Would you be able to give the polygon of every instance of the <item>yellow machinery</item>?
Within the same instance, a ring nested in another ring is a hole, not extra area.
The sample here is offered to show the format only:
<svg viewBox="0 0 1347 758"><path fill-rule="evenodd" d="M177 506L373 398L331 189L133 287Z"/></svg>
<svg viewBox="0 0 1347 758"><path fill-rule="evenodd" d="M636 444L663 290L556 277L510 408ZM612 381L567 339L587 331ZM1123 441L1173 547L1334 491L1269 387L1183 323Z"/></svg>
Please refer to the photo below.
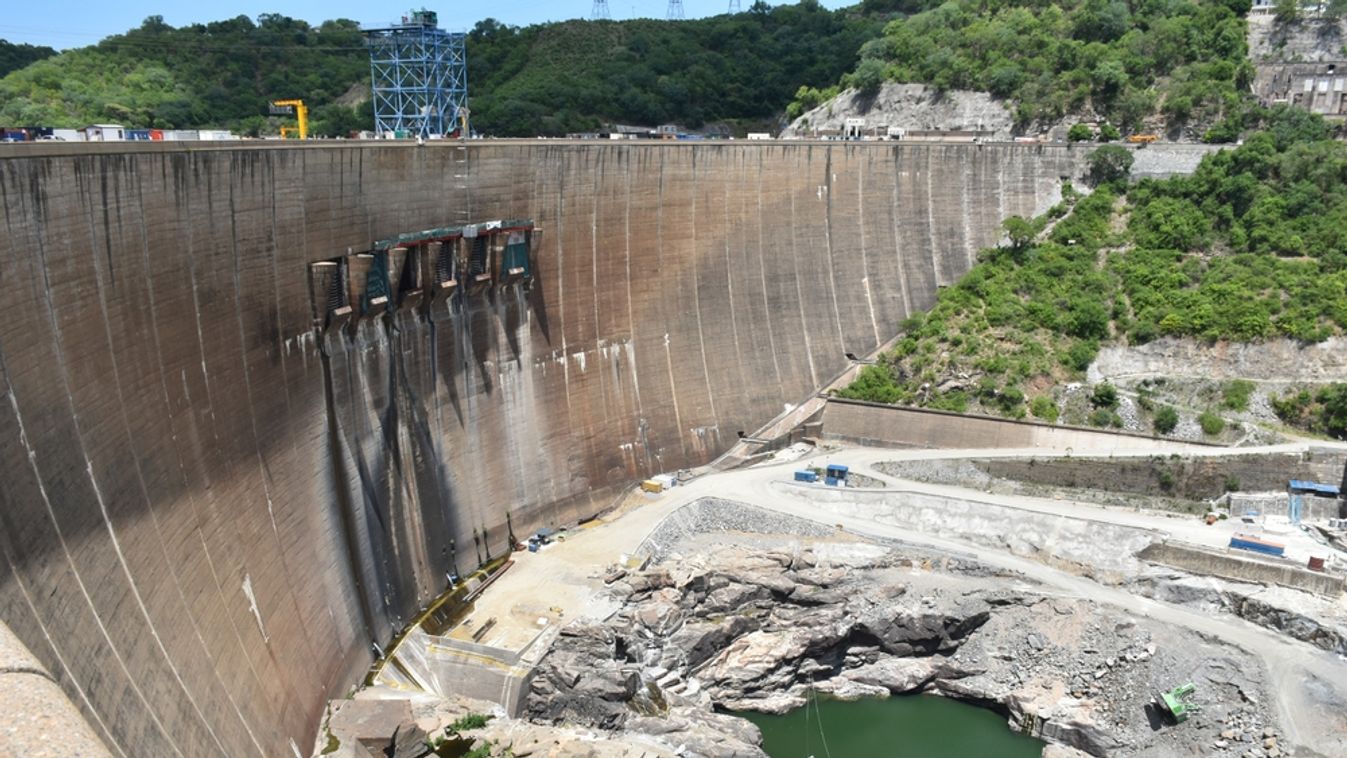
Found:
<svg viewBox="0 0 1347 758"><path fill-rule="evenodd" d="M307 109L303 101L298 99L289 99L272 101L273 113L280 109L292 108L297 118L298 125L297 130L299 140L306 140L308 135L308 118ZM296 127L281 127L281 138L287 138L290 132L296 131Z"/></svg>
<svg viewBox="0 0 1347 758"><path fill-rule="evenodd" d="M1135 134L1127 137L1127 142L1134 144L1149 144L1157 141L1159 135L1151 134Z"/></svg>

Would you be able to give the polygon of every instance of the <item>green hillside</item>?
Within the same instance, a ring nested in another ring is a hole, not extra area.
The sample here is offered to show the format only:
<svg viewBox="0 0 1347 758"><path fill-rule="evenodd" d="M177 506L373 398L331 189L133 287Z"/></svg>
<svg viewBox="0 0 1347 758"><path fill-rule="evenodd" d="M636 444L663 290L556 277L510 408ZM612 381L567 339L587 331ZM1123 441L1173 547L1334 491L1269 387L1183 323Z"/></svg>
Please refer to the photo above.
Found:
<svg viewBox="0 0 1347 758"><path fill-rule="evenodd" d="M344 130L339 109L324 108L369 73L357 24L347 20L329 21L317 26L279 15L262 15L256 23L243 15L232 20L173 28L157 17L148 18L138 29L108 38L93 46L67 51L0 78L0 124L75 126L110 120L137 127L174 128L221 126L254 132L263 126L269 99L300 97L317 107L318 128Z"/></svg>
<svg viewBox="0 0 1347 758"><path fill-rule="evenodd" d="M835 80L855 64L857 49L880 32L881 21L846 10L830 12L812 0L769 9L761 3L745 13L676 23L648 20L613 22L572 21L520 29L483 22L471 33L468 46L473 116L479 129L498 135L560 134L594 128L605 122L652 125L674 121L694 128L716 120L775 120L800 85L822 86Z"/></svg>
<svg viewBox="0 0 1347 758"><path fill-rule="evenodd" d="M56 54L53 48L26 44L14 44L4 40L0 40L0 76L25 67L35 62Z"/></svg>
<svg viewBox="0 0 1347 758"><path fill-rule="evenodd" d="M829 12L813 0L771 9L759 3L746 13L682 22L642 20L615 22L572 21L518 28L490 20L478 24L468 38L470 104L476 130L499 136L557 135L614 122L652 125L673 121L696 127L709 120L771 121L778 117L793 92L803 84L822 86L852 68L859 45L879 34L881 23L848 11ZM38 61L0 78L0 124L72 126L107 120L148 128L228 127L245 133L275 133L276 121L265 118L269 99L303 97L313 110L316 135L342 135L353 129L373 128L368 98L369 63L357 23L345 19L315 25L277 14L264 14L255 21L245 17L175 28L152 16L137 29Z"/></svg>
<svg viewBox="0 0 1347 758"><path fill-rule="evenodd" d="M1011 417L1057 418L1057 389L1081 379L1103 344L1139 345L1163 336L1191 337L1204 342L1250 342L1280 336L1313 343L1347 331L1347 145L1328 138L1329 130L1319 118L1301 111L1280 110L1267 114L1267 129L1250 135L1240 147L1208 156L1192 176L1127 184L1119 178L1131 161L1125 148L1102 146L1091 157L1100 185L1088 196L1068 191L1067 200L1040 219L1006 221L1008 244L982 252L979 263L955 286L942 290L933 309L908 320L896 349L864 372L841 396L889 403L914 404L960 412L976 408ZM1314 415L1338 395L1306 394L1285 398L1276 409L1285 420L1315 429L1333 427ZM1103 426L1116 422L1105 396L1088 421ZM1347 393L1342 393L1344 419L1347 415Z"/></svg>
<svg viewBox="0 0 1347 758"><path fill-rule="evenodd" d="M1197 123L1210 141L1233 141L1240 131L1254 69L1247 59L1244 18L1251 0L1222 0L1199 3L1188 0L1150 0L1128 3L1117 0L1058 0L1050 2L1015 0L954 0L924 3L867 0L866 7L913 12L886 25L883 36L862 45L857 66L839 84L873 92L886 80L929 84L940 90L981 90L1011 100L1019 127L1056 122L1070 115L1094 112L1127 132L1142 129L1144 121L1158 114L1168 129ZM793 117L835 94L836 87L824 91L802 90L790 109Z"/></svg>

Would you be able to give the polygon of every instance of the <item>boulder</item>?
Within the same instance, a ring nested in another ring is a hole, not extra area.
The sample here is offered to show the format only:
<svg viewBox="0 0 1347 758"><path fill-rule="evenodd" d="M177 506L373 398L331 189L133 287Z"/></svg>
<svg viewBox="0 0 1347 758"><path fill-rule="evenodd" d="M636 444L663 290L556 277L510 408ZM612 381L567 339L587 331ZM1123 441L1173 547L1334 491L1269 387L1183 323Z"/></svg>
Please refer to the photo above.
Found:
<svg viewBox="0 0 1347 758"><path fill-rule="evenodd" d="M665 647L666 652L670 650L684 651L686 666L697 667L724 649L731 640L757 628L757 623L752 619L742 616L731 616L719 623L698 620L689 622L670 637Z"/></svg>
<svg viewBox="0 0 1347 758"><path fill-rule="evenodd" d="M393 736L393 743L391 749L391 758L420 758L430 753L427 743L428 733L414 722L409 721L399 725Z"/></svg>
<svg viewBox="0 0 1347 758"><path fill-rule="evenodd" d="M886 693L901 694L920 690L944 672L946 668L944 659L932 657L925 658L886 658L843 672L839 677L848 681L883 689Z"/></svg>
<svg viewBox="0 0 1347 758"><path fill-rule="evenodd" d="M958 647L958 642L987 621L991 617L986 603L976 601L947 611L932 607L913 608L910 604L885 603L861 615L855 628L876 639L885 651L897 656L924 655L952 651Z"/></svg>

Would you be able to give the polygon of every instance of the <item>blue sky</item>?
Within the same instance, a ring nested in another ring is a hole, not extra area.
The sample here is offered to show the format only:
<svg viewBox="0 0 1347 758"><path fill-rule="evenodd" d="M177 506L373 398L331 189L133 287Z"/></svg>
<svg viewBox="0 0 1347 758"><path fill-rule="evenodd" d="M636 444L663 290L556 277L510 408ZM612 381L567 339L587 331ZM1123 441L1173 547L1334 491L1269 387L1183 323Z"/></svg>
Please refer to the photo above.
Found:
<svg viewBox="0 0 1347 758"><path fill-rule="evenodd" d="M160 15L173 27L246 15L255 18L262 13L278 13L316 23L331 18L349 18L365 24L381 24L398 19L413 4L407 1L392 4L335 0L246 0L225 4L168 3L163 0L118 0L114 2L73 3L57 1L11 3L0 17L0 39L64 49L92 44L103 38L138 26L147 16ZM496 0L492 2L452 3L416 2L414 7L439 11L441 28L464 32L484 17L492 17L515 26L571 18L588 18L594 0L555 0L547 3L534 0ZM617 20L636 17L665 18L669 0L608 0L611 17ZM683 0L685 16L689 18L726 13L729 0ZM851 4L859 0L821 0L829 9ZM739 0L745 10L753 0ZM767 0L773 6L780 0Z"/></svg>

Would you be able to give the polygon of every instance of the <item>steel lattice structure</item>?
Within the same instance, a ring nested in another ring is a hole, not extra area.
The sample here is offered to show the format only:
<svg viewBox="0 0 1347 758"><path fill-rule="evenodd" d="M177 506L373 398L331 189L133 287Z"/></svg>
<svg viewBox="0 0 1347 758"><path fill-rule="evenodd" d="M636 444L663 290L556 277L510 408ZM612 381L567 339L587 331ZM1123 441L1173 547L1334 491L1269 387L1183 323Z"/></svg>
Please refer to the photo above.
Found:
<svg viewBox="0 0 1347 758"><path fill-rule="evenodd" d="M460 114L466 116L467 86L465 34L447 32L438 28L436 13L422 10L403 17L401 24L364 30L370 57L376 133L381 136L403 130L410 136L447 135L459 126Z"/></svg>

